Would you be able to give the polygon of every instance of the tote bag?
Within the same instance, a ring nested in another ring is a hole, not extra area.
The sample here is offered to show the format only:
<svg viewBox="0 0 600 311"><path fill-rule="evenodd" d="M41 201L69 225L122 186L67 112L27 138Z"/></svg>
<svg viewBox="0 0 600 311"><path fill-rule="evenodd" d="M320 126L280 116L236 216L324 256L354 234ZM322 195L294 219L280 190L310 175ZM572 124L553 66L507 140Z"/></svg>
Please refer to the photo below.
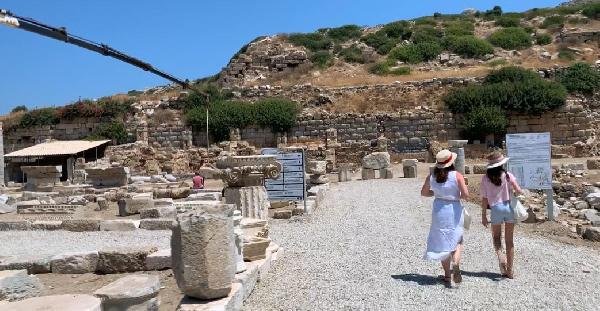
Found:
<svg viewBox="0 0 600 311"><path fill-rule="evenodd" d="M509 183L510 202L510 206L513 211L515 219L515 221L519 222L523 222L527 219L529 215L527 211L520 201L514 196L514 192L512 188L512 184L510 183L510 179L508 173L507 176L507 180Z"/></svg>

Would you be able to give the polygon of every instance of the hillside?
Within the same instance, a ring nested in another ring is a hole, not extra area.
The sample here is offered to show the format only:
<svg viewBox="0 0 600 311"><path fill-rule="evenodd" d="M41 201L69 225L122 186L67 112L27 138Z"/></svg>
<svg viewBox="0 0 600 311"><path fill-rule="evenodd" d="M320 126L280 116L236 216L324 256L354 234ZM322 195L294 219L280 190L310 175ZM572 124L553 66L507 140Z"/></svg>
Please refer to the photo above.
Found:
<svg viewBox="0 0 600 311"><path fill-rule="evenodd" d="M339 86L390 83L396 81L420 80L431 78L481 76L493 68L508 65L516 65L528 68L543 68L563 66L576 61L595 62L598 58L598 43L600 32L600 3L587 4L571 3L571 5L544 9L533 9L523 13L505 12L498 6L483 12L471 10L452 15L436 13L432 16L394 22L373 27L361 27L354 25L320 29L312 33L283 34L258 38L241 49L219 75L219 82L226 87L242 87L268 84L285 86L308 83L321 86Z"/></svg>

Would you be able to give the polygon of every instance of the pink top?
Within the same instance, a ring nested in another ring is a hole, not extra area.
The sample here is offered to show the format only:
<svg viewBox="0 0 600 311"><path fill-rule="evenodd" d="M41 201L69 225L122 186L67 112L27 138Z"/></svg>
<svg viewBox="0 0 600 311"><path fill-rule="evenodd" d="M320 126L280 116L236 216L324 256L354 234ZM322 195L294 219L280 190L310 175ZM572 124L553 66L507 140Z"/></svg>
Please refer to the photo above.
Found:
<svg viewBox="0 0 600 311"><path fill-rule="evenodd" d="M481 196L482 198L486 198L490 207L496 204L511 200L510 199L509 187L506 178L506 174L503 173L501 179L503 183L499 186L494 185L487 176L483 176L482 178L480 190ZM512 184L515 185L516 181L515 177L509 172L508 174Z"/></svg>
<svg viewBox="0 0 600 311"><path fill-rule="evenodd" d="M201 176L197 175L192 178L193 184L193 188L196 189L203 189L204 187L204 178Z"/></svg>

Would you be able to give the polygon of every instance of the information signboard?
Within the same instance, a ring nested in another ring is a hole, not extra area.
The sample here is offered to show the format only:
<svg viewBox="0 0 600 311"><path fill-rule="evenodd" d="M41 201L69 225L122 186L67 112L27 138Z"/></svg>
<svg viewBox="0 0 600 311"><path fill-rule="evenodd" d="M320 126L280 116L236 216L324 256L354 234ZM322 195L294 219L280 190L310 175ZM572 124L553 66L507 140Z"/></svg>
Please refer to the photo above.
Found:
<svg viewBox="0 0 600 311"><path fill-rule="evenodd" d="M509 159L509 171L514 174L520 186L527 189L552 189L551 149L551 144L550 133L521 133L519 134L506 134L506 142L507 152Z"/></svg>
<svg viewBox="0 0 600 311"><path fill-rule="evenodd" d="M277 155L277 160L282 166L282 171L278 179L269 179L265 180L265 187L269 196L269 200L274 201L301 201L305 200L306 189L304 184L306 184L304 170L304 154L302 150L296 151L284 151L274 148L265 148L261 150L261 154L266 155Z"/></svg>

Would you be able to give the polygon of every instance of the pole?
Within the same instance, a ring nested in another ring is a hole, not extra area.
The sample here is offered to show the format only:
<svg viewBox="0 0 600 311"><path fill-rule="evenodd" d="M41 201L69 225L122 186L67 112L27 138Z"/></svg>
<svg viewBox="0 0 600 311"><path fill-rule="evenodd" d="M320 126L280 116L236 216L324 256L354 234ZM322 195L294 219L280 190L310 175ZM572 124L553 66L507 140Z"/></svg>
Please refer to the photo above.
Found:
<svg viewBox="0 0 600 311"><path fill-rule="evenodd" d="M306 172L305 153L304 148L302 148L302 164L303 170L302 168L303 179L302 177L303 183L303 193L304 199L303 197L304 207L304 213L305 215L308 214L307 209L307 204L306 200L307 198L306 181L305 176L306 178Z"/></svg>
<svg viewBox="0 0 600 311"><path fill-rule="evenodd" d="M548 216L548 220L553 221L555 220L554 213L554 206L553 193L553 189L546 189L545 192L547 197L546 200L546 209Z"/></svg>
<svg viewBox="0 0 600 311"><path fill-rule="evenodd" d="M206 108L206 134L207 148L207 152L208 152L210 144L209 146L209 114L208 105Z"/></svg>

